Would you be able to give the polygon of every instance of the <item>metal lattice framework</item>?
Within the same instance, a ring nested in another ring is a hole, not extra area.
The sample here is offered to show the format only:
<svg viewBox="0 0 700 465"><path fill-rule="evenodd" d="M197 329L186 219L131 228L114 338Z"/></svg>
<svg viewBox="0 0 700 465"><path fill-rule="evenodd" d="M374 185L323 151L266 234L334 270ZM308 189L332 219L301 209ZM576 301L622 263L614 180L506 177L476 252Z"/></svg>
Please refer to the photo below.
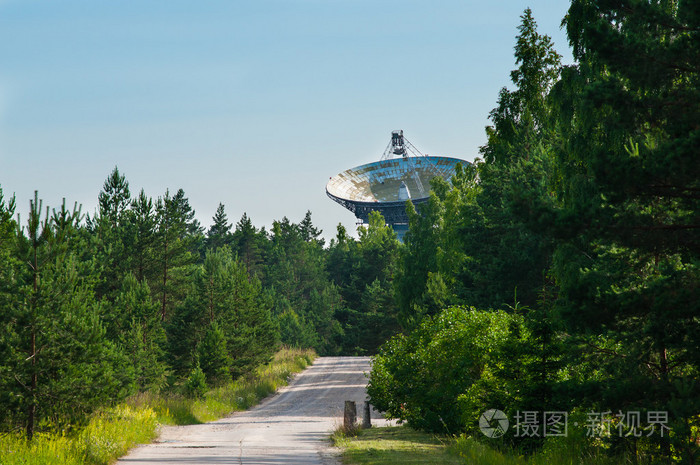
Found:
<svg viewBox="0 0 700 465"><path fill-rule="evenodd" d="M424 186L430 186L430 180L436 176L449 180L455 172L457 164L467 164L464 160L446 157L426 156L421 153L403 137L403 131L393 131L391 140L380 161L359 166L342 172L330 179L326 187L326 193L330 198L355 214L360 222L367 222L370 211L379 211L384 217L387 223L397 229L397 225L405 225L409 222L406 210L406 201L400 198L398 193L403 189L404 199L407 191L410 199L419 212L421 205L427 202L430 193Z"/></svg>

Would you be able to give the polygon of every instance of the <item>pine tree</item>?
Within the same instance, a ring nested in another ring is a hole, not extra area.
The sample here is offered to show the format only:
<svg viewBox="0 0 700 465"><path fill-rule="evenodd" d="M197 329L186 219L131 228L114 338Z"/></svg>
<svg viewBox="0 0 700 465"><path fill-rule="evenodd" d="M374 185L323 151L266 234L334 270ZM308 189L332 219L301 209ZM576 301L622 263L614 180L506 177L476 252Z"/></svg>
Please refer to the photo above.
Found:
<svg viewBox="0 0 700 465"><path fill-rule="evenodd" d="M158 304L151 299L151 293L147 283L138 281L134 275L130 273L125 276L114 304L115 310L113 314L119 316L118 320L113 322L111 331L122 346L132 362L135 373L135 381L137 389L141 391L149 390L158 391L165 385L168 369L165 359L166 335L161 322Z"/></svg>
<svg viewBox="0 0 700 465"><path fill-rule="evenodd" d="M257 275L262 278L264 260L268 239L264 229L259 230L253 226L251 221L245 212L237 223L233 237L234 249L245 265L250 275Z"/></svg>
<svg viewBox="0 0 700 465"><path fill-rule="evenodd" d="M213 223L207 233L206 247L210 249L215 249L226 245L230 247L232 243L231 226L228 222L228 219L224 209L224 205L220 202L213 218Z"/></svg>
<svg viewBox="0 0 700 465"><path fill-rule="evenodd" d="M437 252L439 245L439 233L441 226L442 204L434 192L431 192L428 202L422 206L420 215L411 202L407 202L407 212L409 219L409 230L404 239L404 246L401 250L395 281L395 294L397 299L399 323L403 329L411 329L418 325L425 315L435 314L439 309L429 299L425 299L425 292L429 274L437 269Z"/></svg>
<svg viewBox="0 0 700 465"><path fill-rule="evenodd" d="M131 197L128 183L124 175L121 174L116 166L103 185L103 189L98 196L99 208L100 217L104 219L114 229L120 225L130 204Z"/></svg>
<svg viewBox="0 0 700 465"><path fill-rule="evenodd" d="M212 321L206 331L203 338L197 346L196 350L200 366L206 377L209 385L222 383L231 379L230 369L231 363L231 359L228 350L224 333L216 321Z"/></svg>
<svg viewBox="0 0 700 465"><path fill-rule="evenodd" d="M299 224L298 226L302 239L307 242L316 241L319 245L323 246L325 241L323 239L319 239L320 234L321 236L322 231L313 226L311 215L311 211L307 211L303 220Z"/></svg>
<svg viewBox="0 0 700 465"><path fill-rule="evenodd" d="M700 166L698 162L700 103L699 41L700 13L698 2L602 2L574 0L565 21L578 64L567 69L556 89L561 132L559 166L562 176L558 192L563 204L555 216L555 224L568 224L559 232L563 242L557 251L554 271L561 287L560 309L569 332L577 337L581 357L605 378L580 380L595 393L592 408L636 408L669 412L669 425L674 435L648 438L667 461L679 454L689 461L699 451L691 429L698 427L700 388L696 382L700 369L700 328L697 316L700 312L698 255L700 219Z"/></svg>
<svg viewBox="0 0 700 465"><path fill-rule="evenodd" d="M15 255L17 225L13 218L15 210L15 201L13 197L6 201L0 187L0 309L3 309L0 313L0 410L6 412L5 418L0 419L0 426L14 426L9 424L16 414L13 410L17 408L14 393L14 348L18 342L14 322L17 315L12 309L17 308L17 300L18 296L16 290L19 286L16 270L21 268Z"/></svg>
<svg viewBox="0 0 700 465"><path fill-rule="evenodd" d="M285 217L280 221L273 222L271 248L268 257L265 281L268 286L273 287L278 296L285 299L297 315L304 321L310 322L319 335L317 349L322 353L336 353L339 349L337 342L343 330L337 323L336 313L342 309L342 300L336 287L329 281L325 267L325 256L321 241L315 240L306 241L302 233L302 228Z"/></svg>
<svg viewBox="0 0 700 465"><path fill-rule="evenodd" d="M147 196L142 188L137 198L133 199L129 216L133 232L133 244L129 254L130 256L130 269L139 282L149 282L152 286L156 279L157 273L155 252L156 240L156 234L157 220L152 199Z"/></svg>
<svg viewBox="0 0 700 465"><path fill-rule="evenodd" d="M182 372L190 368L196 348L205 337L205 332L214 322L224 335L230 362L228 367L232 375L238 376L270 356L276 348L278 336L276 328L271 318L269 301L265 298L260 282L254 277L250 277L242 263L233 259L230 250L226 246L215 250L207 250L204 262L197 270L192 291L182 304L176 307L176 312L170 326L171 353L174 358L175 367ZM200 358L200 363L203 369L212 371L205 367L207 362ZM211 344L205 347L213 348Z"/></svg>
<svg viewBox="0 0 700 465"><path fill-rule="evenodd" d="M90 286L90 281L80 274L84 270L72 250L78 247L70 242L78 240L75 230L80 220L79 209L69 213L64 207L51 217L42 212L42 204L36 192L30 208L25 235L20 235L18 252L28 267L17 271L23 282L18 282L17 294L23 296L17 303L17 310L10 320L14 343L10 349L12 370L16 384L11 388L16 394L14 411L19 412L29 440L33 437L38 424L48 417L59 423L81 421L90 411L111 399L119 399L128 393L130 374L122 355L106 338L100 319L101 311Z"/></svg>
<svg viewBox="0 0 700 465"><path fill-rule="evenodd" d="M154 287L160 301L161 315L162 320L167 320L175 303L184 297L185 290L183 286L178 286L186 279L189 271L186 267L194 262L196 257L195 253L197 240L197 235L200 231L198 224L194 219L194 210L190 207L183 190L179 189L175 195L171 197L168 190L155 204L157 225L155 253L159 269L160 277Z"/></svg>
<svg viewBox="0 0 700 465"><path fill-rule="evenodd" d="M129 267L128 253L132 245L132 236L128 217L131 200L129 185L124 175L123 176L116 166L105 182L102 190L98 196L99 209L96 217L89 220L96 234L98 247L97 256L103 267L102 272L102 281L97 289L100 296L105 296L112 299L119 283Z"/></svg>
<svg viewBox="0 0 700 465"><path fill-rule="evenodd" d="M359 241L350 241L344 234L344 229L339 229L338 241L331 244L332 254L327 263L332 266L332 255L338 256L340 246L345 249L344 272L337 284L344 301L340 312L336 312L336 317L344 326L343 353L374 354L379 346L398 330L397 313L394 295L394 274L399 243L392 228L386 224L380 212L372 212L369 217L368 227L359 228Z"/></svg>

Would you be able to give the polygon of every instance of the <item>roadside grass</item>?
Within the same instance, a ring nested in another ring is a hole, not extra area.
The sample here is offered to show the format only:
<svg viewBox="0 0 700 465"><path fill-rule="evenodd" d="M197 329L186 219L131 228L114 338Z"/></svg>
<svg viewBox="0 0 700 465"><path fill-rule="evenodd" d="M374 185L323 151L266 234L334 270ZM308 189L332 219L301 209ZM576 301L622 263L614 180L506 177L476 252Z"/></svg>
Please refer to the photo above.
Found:
<svg viewBox="0 0 700 465"><path fill-rule="evenodd" d="M248 409L289 382L292 374L300 372L312 363L316 355L313 351L285 348L277 352L269 364L260 366L252 373L225 385L210 390L203 399L194 399L179 395L163 396L151 393L145 393L129 399L127 403L135 407L149 407L156 412L158 423L168 425L180 425L199 424L218 419L233 412Z"/></svg>
<svg viewBox="0 0 700 465"><path fill-rule="evenodd" d="M348 465L429 465L436 464L459 465L609 465L633 463L628 459L607 456L604 452L585 446L581 438L559 438L547 444L541 451L529 456L518 455L514 452L506 453L491 448L469 437L442 437L416 431L404 426L373 428L359 431L356 436L346 435L339 429L331 437L333 444L342 449L342 463Z"/></svg>
<svg viewBox="0 0 700 465"><path fill-rule="evenodd" d="M459 456L455 455L448 450L448 443L451 439L444 439L431 435L413 430L407 427L385 427L360 430L356 436L346 435L339 429L332 437L333 444L343 449L342 460L344 464L363 465L421 464L460 465L465 463Z"/></svg>
<svg viewBox="0 0 700 465"><path fill-rule="evenodd" d="M77 433L68 435L55 433L37 433L32 441L27 441L23 435L0 435L0 464L5 465L35 464L40 465L81 465L85 464L106 465L125 453L136 444L149 442L156 437L157 425L155 412L151 409L135 409L127 405L122 405L94 414L87 426Z"/></svg>
<svg viewBox="0 0 700 465"><path fill-rule="evenodd" d="M244 410L251 407L289 382L291 375L301 371L313 362L316 354L311 350L281 349L270 363L259 367L250 375L209 391L203 399L192 399L181 396L170 395L142 394L128 399L125 403L94 414L85 428L69 434L59 433L37 433L32 441L27 441L22 434L10 434L0 435L0 465L109 465L136 445L150 442L157 437L157 429L160 424L177 425L196 424L214 420L240 410Z"/></svg>

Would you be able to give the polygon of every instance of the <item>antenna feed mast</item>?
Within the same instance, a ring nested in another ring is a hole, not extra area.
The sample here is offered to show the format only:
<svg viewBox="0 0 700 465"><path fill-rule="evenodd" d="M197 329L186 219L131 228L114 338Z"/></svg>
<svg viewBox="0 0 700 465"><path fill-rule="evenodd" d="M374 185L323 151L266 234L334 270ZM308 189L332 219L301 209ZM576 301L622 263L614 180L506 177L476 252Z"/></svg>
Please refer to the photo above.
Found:
<svg viewBox="0 0 700 465"><path fill-rule="evenodd" d="M394 157L395 156L400 156L403 158L408 158L411 154L414 156L424 156L421 152L416 149L408 140L404 138L403 130L392 131L391 139L380 160L386 160Z"/></svg>
<svg viewBox="0 0 700 465"><path fill-rule="evenodd" d="M405 147L404 142L403 130L397 130L392 132L391 144L393 155L400 155L405 158L407 155Z"/></svg>

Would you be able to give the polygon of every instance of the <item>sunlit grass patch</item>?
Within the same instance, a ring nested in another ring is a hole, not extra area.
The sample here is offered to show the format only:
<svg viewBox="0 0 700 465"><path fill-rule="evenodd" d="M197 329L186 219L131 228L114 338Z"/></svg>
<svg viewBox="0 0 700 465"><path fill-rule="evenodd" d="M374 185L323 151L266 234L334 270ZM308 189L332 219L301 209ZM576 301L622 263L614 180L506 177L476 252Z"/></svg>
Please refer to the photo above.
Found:
<svg viewBox="0 0 700 465"><path fill-rule="evenodd" d="M453 464L472 465L624 465L633 463L626 457L612 457L599 450L586 446L585 440L576 437L558 438L547 442L542 450L528 456L519 454L515 451L502 452L493 448L470 437L442 437L416 431L406 427L387 427L361 430L357 436L345 435L340 428L331 437L334 444L342 449L342 462L347 465L412 465Z"/></svg>
<svg viewBox="0 0 700 465"><path fill-rule="evenodd" d="M337 432L333 437L334 445L343 448L342 461L346 464L370 465L411 464L461 464L465 462L459 457L449 453L445 440L432 435L416 431L406 427L388 427L384 428L372 428L360 431L356 437L345 436Z"/></svg>
<svg viewBox="0 0 700 465"><path fill-rule="evenodd" d="M115 458L125 453L137 444L150 442L156 436L156 415L152 409L133 409L127 406L119 406L99 413L93 416L87 426L79 432L70 435L39 433L29 442L22 434L0 436L0 464L5 465L25 464L48 465L80 465L84 464L97 465L106 465L112 463Z"/></svg>
<svg viewBox="0 0 700 465"><path fill-rule="evenodd" d="M605 452L587 445L585 439L573 437L550 438L542 449L531 455L520 455L513 451L505 453L491 448L471 438L462 436L455 439L449 447L450 452L462 458L464 463L479 465L624 465L633 463L628 457L608 456Z"/></svg>

